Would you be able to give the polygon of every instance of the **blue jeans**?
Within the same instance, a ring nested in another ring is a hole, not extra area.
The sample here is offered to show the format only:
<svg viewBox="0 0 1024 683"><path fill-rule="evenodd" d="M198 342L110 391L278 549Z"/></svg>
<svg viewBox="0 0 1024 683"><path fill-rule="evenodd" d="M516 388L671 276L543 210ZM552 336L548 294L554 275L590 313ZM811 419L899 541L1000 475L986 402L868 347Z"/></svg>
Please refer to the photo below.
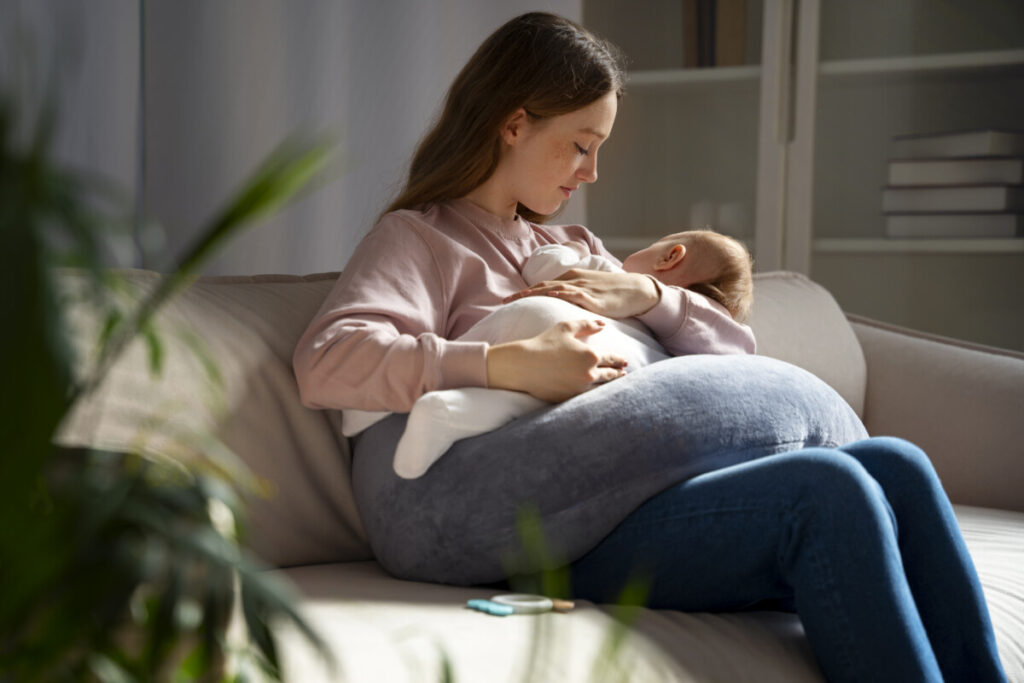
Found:
<svg viewBox="0 0 1024 683"><path fill-rule="evenodd" d="M982 590L950 504L926 455L911 443L896 438L871 438L838 448L808 448L723 468L674 485L640 506L594 548L570 566L574 595L599 602L613 602L631 573L650 578L649 607L691 611L730 611L769 606L795 609L823 671L830 681L1005 681Z"/></svg>

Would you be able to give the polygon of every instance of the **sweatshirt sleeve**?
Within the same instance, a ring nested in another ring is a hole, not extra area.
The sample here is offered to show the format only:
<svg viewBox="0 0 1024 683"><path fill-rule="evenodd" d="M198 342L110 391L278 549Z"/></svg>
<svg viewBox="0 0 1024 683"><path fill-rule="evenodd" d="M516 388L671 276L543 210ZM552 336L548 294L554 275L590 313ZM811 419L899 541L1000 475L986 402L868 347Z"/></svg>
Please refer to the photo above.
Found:
<svg viewBox="0 0 1024 683"><path fill-rule="evenodd" d="M295 348L292 362L303 404L311 408L350 409L408 412L417 398L428 391L469 386L486 386L486 343L450 341L443 337L449 295L432 250L414 224L397 214L389 214L364 238Z"/></svg>
<svg viewBox="0 0 1024 683"><path fill-rule="evenodd" d="M659 292L659 301L652 309L636 317L647 326L666 350L673 355L710 354L753 354L756 350L755 337L750 327L734 320L723 306L704 296L690 290L665 284L649 275ZM598 237L587 231L586 235L592 246L593 253L606 259L615 265L621 266L621 262L609 252Z"/></svg>
<svg viewBox="0 0 1024 683"><path fill-rule="evenodd" d="M753 354L756 350L755 338L750 327L734 320L723 306L704 296L690 290L662 283L649 275L660 293L660 300L653 308L637 318L651 329L665 349L674 355L707 354Z"/></svg>

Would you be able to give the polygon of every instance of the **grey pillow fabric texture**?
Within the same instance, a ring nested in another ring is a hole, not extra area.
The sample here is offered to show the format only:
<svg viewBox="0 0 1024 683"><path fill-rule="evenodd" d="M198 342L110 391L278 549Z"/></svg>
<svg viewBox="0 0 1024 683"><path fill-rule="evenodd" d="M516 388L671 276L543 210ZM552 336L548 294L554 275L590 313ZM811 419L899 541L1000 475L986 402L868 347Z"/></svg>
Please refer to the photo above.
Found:
<svg viewBox="0 0 1024 683"><path fill-rule="evenodd" d="M864 426L846 400L817 376L792 364L767 357L694 355L661 361L560 404L539 409L492 432L459 441L420 479L406 480L395 475L391 458L404 427L405 415L393 415L363 433L354 443L353 483L356 502L376 559L398 578L462 585L498 582L512 573L529 572L580 558L644 501L670 486L708 471L806 447L833 447L868 437ZM542 561L525 552L517 517L528 509L539 513L550 557Z"/></svg>

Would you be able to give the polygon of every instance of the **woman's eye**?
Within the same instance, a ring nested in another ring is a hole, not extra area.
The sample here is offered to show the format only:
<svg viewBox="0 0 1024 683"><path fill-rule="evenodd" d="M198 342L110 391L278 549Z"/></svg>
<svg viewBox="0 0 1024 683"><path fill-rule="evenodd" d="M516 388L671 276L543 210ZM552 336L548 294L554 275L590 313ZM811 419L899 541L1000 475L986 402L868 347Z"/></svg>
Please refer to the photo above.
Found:
<svg viewBox="0 0 1024 683"><path fill-rule="evenodd" d="M589 150L586 149L577 143L574 143L575 146L579 154L585 156L589 154Z"/></svg>

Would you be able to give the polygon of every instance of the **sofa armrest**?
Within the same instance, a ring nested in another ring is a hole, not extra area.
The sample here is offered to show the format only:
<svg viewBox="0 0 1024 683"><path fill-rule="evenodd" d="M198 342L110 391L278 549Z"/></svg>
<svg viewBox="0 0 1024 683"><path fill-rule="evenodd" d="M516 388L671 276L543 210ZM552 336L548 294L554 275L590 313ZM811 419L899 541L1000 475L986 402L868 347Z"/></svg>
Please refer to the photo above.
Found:
<svg viewBox="0 0 1024 683"><path fill-rule="evenodd" d="M861 344L867 364L867 380L864 422L870 434L899 436L917 444L928 453L951 499L957 503L1024 511L1024 353L977 345L901 328L854 315L847 316Z"/></svg>

